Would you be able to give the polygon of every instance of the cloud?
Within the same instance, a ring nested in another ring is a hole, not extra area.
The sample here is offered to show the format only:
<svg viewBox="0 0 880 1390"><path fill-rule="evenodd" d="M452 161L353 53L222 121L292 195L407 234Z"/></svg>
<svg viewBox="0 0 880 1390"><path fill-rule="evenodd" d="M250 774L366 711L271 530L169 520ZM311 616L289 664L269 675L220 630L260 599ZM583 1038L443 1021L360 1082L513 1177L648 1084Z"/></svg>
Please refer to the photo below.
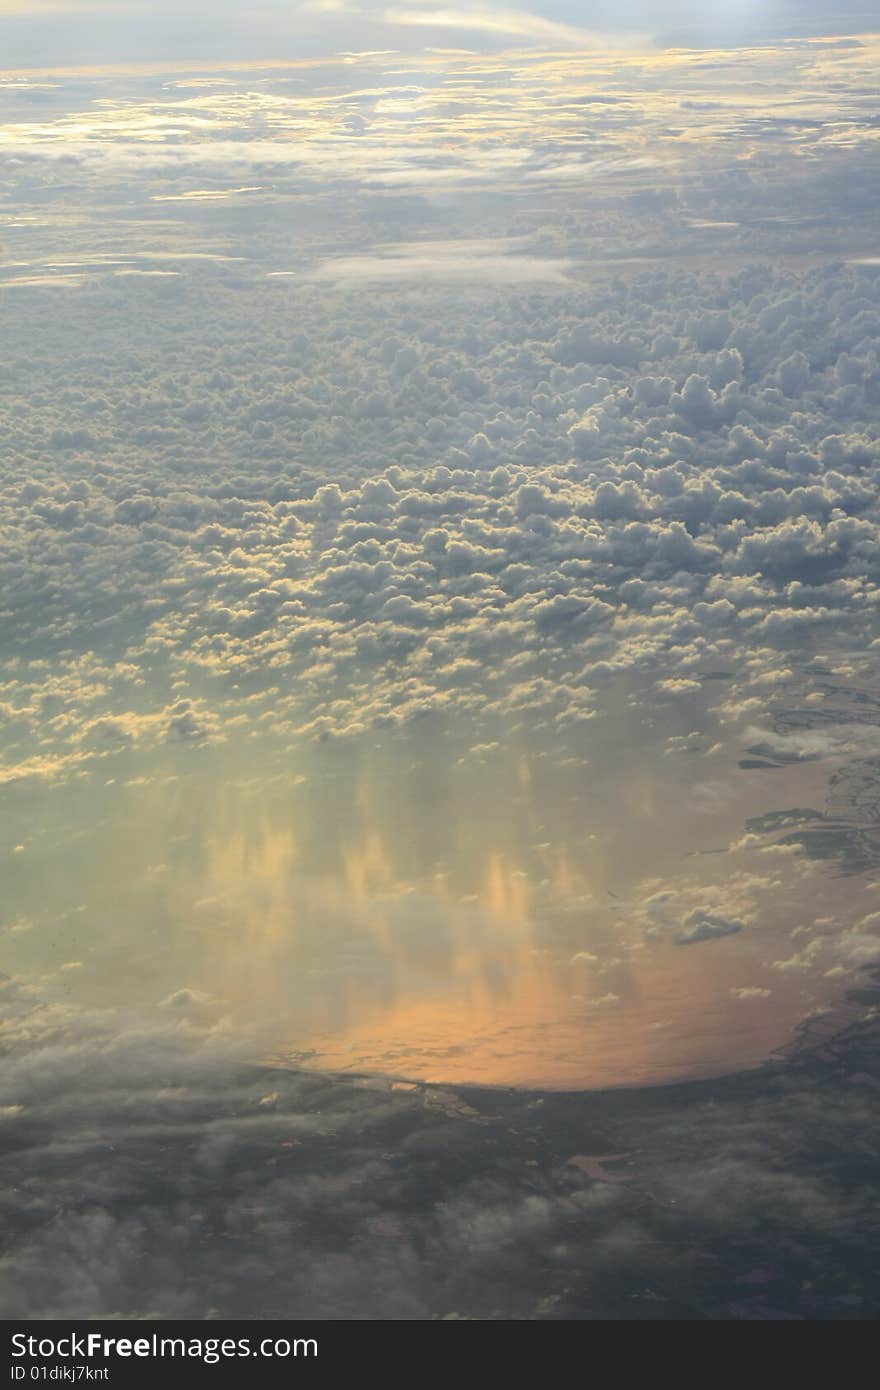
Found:
<svg viewBox="0 0 880 1390"><path fill-rule="evenodd" d="M507 248L503 241L489 240L484 244L468 239L459 245L454 242L399 244L377 249L377 253L367 256L342 256L322 263L310 276L316 282L387 284L444 282L491 286L514 286L541 283L564 283L569 264L566 260L532 256L517 251L513 242Z"/></svg>
<svg viewBox="0 0 880 1390"><path fill-rule="evenodd" d="M123 1023L114 1013L52 1007L17 980L2 988L5 1062L1 1114L8 1131L2 1203L7 1234L0 1266L4 1305L14 1317L347 1317L487 1317L501 1310L521 1318L597 1315L632 1318L633 1290L642 1291L652 1316L754 1317L763 1298L791 1317L844 1316L874 1304L864 1277L877 1189L872 1176L837 1167L875 1116L877 1092L860 1083L864 1035L850 1033L836 1056L851 1085L803 1050L791 1063L710 1085L654 1092L649 1106L639 1090L593 1096L405 1087L243 1064L228 1035L171 1021ZM835 1269L828 1274L827 1244L834 1237ZM438 1161L451 1147L456 1164Z"/></svg>
<svg viewBox="0 0 880 1390"><path fill-rule="evenodd" d="M714 940L743 931L744 923L737 919L729 919L702 909L695 909L684 918L681 931L675 938L676 944L685 945Z"/></svg>
<svg viewBox="0 0 880 1390"><path fill-rule="evenodd" d="M3 87L4 308L20 354L0 367L0 620L6 951L27 974L13 1010L16 1238L6 1273L14 1307L79 1315L333 1314L431 1316L461 1309L546 1317L631 1311L645 1287L676 1311L727 1314L750 1298L751 1256L706 1291L707 1260L732 1238L790 1239L799 1275L779 1296L798 1315L813 1314L804 1286L827 1274L827 1232L842 1232L857 1255L862 1208L799 1155L826 1105L841 1145L866 1122L862 1089L810 1075L791 1118L790 1092L726 1093L724 1119L669 1099L634 1104L625 1129L589 1095L544 1129L554 1096L497 1098L540 1061L556 1085L620 1085L756 1065L818 1006L838 1008L877 962L869 902L877 866L878 402L878 280L870 258L876 184L869 177L875 42L859 47L793 44L648 59L623 52L361 54L354 62L133 74L82 73ZM500 1091L477 1102L355 1077L361 1067L461 1078L479 1062ZM592 1184L568 1162L573 1131L607 1155L632 1152L634 1184ZM252 1059L321 1050L347 1078L259 1065Z"/></svg>
<svg viewBox="0 0 880 1390"><path fill-rule="evenodd" d="M462 31L476 31L520 42L541 44L545 47L566 47L587 48L608 46L608 39L582 28L524 11L487 6L463 9L445 8L415 8L389 7L382 12L384 20L393 25Z"/></svg>

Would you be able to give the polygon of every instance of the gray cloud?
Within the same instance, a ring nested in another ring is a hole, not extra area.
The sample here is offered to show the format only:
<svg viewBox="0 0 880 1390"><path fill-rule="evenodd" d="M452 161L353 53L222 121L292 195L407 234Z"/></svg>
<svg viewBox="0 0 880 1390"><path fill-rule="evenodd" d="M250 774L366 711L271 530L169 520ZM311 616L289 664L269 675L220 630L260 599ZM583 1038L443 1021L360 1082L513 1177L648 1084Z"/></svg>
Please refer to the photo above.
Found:
<svg viewBox="0 0 880 1390"><path fill-rule="evenodd" d="M60 1014L8 981L4 993L4 1214L9 1234L0 1267L5 1307L13 1317L427 1317L433 1316L761 1318L763 1304L797 1318L872 1316L876 1300L864 1275L875 1176L852 1151L853 1133L866 1132L877 1094L861 1079L866 1035L852 1037L831 1066L816 1054L749 1078L654 1095L578 1096L444 1091L236 1066L221 1035L145 1024L123 1028L112 1015Z"/></svg>
<svg viewBox="0 0 880 1390"><path fill-rule="evenodd" d="M743 922L735 919L728 919L703 909L695 909L682 921L682 931L675 938L677 944L685 945L714 940L740 932L743 928Z"/></svg>

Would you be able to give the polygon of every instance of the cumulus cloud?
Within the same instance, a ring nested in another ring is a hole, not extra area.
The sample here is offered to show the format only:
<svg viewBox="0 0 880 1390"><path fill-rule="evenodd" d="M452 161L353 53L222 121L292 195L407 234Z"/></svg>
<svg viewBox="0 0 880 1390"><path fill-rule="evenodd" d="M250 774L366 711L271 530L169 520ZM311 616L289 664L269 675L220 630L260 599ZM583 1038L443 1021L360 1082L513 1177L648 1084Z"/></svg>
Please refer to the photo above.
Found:
<svg viewBox="0 0 880 1390"><path fill-rule="evenodd" d="M695 909L683 920L681 932L675 938L677 944L686 945L713 940L738 933L743 930L744 922L734 919L728 919L702 909Z"/></svg>

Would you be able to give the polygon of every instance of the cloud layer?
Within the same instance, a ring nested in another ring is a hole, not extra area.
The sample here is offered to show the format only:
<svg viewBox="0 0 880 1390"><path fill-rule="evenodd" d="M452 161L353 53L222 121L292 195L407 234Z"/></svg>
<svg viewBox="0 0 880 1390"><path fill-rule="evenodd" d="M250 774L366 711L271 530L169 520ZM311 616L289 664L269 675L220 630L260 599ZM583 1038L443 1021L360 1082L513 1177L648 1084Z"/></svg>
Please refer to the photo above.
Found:
<svg viewBox="0 0 880 1390"><path fill-rule="evenodd" d="M871 1316L875 1295L861 1276L873 1176L852 1144L871 1121L880 821L877 674L880 530L875 38L799 39L752 48L578 50L567 26L559 52L370 52L290 66L12 74L0 86L0 295L12 348L0 364L0 845L5 885L0 937L7 968L7 1200L15 1235L3 1273L14 1314L170 1316ZM855 1030L799 1063L685 1091L570 1097L565 1090L745 1073L800 1035L846 1022ZM486 9L481 31L549 40L547 26ZM545 1094L454 1089L472 1081L558 1088Z"/></svg>

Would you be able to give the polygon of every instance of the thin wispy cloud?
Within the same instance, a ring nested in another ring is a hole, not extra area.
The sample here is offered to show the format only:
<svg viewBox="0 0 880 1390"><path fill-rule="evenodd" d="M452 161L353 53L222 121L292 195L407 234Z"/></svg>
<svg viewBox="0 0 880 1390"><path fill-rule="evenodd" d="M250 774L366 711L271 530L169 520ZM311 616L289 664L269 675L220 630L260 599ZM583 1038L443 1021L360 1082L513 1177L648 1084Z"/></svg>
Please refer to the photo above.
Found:
<svg viewBox="0 0 880 1390"><path fill-rule="evenodd" d="M480 285L512 286L542 283L564 283L570 262L560 258L548 258L524 254L513 243L508 247L492 239L483 245L478 241L469 240L459 244L453 242L388 246L369 256L344 256L325 262L313 272L312 279L319 282L394 284L441 282Z"/></svg>
<svg viewBox="0 0 880 1390"><path fill-rule="evenodd" d="M518 42L576 48L609 47L609 39L581 27L557 21L526 11L494 7L438 8L429 6L423 9L414 7L390 7L381 12L382 18L391 25L439 30L472 31ZM628 42L637 43L640 38L633 36Z"/></svg>

